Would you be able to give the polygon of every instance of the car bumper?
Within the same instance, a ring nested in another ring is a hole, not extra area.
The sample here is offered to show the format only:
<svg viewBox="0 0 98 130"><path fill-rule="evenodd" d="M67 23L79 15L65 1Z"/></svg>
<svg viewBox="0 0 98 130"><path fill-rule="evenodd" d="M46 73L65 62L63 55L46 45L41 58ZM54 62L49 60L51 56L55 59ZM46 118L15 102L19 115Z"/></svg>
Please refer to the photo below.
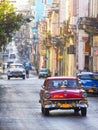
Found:
<svg viewBox="0 0 98 130"><path fill-rule="evenodd" d="M62 106L58 106L54 104L50 104L52 105L45 105L45 109L46 108L53 110L51 109L69 109L82 108L87 108L88 105L86 104L78 104L75 106L70 105L72 104L62 104Z"/></svg>
<svg viewBox="0 0 98 130"><path fill-rule="evenodd" d="M74 101L68 100L70 101L66 100L68 101L47 101L49 102L45 101L43 105L45 107L43 108L54 109L70 109L81 108L85 107L86 109L88 107L88 103L87 100L81 101L83 100L79 101Z"/></svg>
<svg viewBox="0 0 98 130"><path fill-rule="evenodd" d="M25 76L25 74L8 74L8 77L21 77Z"/></svg>

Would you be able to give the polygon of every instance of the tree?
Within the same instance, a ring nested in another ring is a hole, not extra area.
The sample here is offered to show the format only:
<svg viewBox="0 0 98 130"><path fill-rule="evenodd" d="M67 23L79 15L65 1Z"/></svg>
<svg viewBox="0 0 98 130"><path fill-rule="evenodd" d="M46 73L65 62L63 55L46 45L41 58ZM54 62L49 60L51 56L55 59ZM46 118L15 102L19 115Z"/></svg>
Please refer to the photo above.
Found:
<svg viewBox="0 0 98 130"><path fill-rule="evenodd" d="M13 34L20 29L21 25L25 24L24 23L24 20L23 15L15 12L15 7L8 1L10 0L0 0L0 49L3 45L3 47L6 46L7 43L11 41Z"/></svg>

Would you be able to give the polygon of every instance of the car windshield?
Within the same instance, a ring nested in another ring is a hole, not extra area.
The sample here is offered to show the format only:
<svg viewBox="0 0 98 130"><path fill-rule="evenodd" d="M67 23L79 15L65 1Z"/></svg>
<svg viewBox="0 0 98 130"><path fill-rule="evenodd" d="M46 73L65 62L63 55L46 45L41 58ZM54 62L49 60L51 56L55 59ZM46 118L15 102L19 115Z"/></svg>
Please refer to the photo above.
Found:
<svg viewBox="0 0 98 130"><path fill-rule="evenodd" d="M66 79L64 80L52 80L48 81L48 87L51 88L61 88L66 87L69 88L67 87L72 88L77 88L79 84L78 84L77 80L71 79Z"/></svg>
<svg viewBox="0 0 98 130"><path fill-rule="evenodd" d="M80 79L89 80L87 79L91 80L89 79L93 80L91 79L95 80L93 79L97 80L96 79L98 80L98 75L92 74L85 74L83 75L78 75L79 80Z"/></svg>
<svg viewBox="0 0 98 130"><path fill-rule="evenodd" d="M10 68L23 68L23 65L12 65L14 64L10 65Z"/></svg>
<svg viewBox="0 0 98 130"><path fill-rule="evenodd" d="M42 70L39 71L41 72L47 72L47 70L46 69L42 69Z"/></svg>

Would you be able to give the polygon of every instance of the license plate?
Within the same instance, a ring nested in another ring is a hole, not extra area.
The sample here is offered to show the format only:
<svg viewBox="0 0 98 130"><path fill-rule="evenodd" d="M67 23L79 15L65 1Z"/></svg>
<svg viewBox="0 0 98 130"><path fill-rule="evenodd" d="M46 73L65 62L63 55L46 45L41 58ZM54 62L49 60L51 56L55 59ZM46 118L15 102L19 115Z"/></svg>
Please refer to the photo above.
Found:
<svg viewBox="0 0 98 130"><path fill-rule="evenodd" d="M62 108L69 108L70 106L70 104L62 104Z"/></svg>
<svg viewBox="0 0 98 130"><path fill-rule="evenodd" d="M72 106L75 106L77 104L74 102L72 102Z"/></svg>
<svg viewBox="0 0 98 130"><path fill-rule="evenodd" d="M93 93L95 91L93 89L89 89L88 91L89 93Z"/></svg>
<svg viewBox="0 0 98 130"><path fill-rule="evenodd" d="M14 76L18 76L18 74L14 74Z"/></svg>

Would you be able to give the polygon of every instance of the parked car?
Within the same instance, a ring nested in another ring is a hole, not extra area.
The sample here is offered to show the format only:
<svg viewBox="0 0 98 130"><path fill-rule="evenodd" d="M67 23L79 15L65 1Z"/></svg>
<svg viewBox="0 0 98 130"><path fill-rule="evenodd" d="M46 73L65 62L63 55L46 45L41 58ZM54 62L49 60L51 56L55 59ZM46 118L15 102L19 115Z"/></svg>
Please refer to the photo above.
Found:
<svg viewBox="0 0 98 130"><path fill-rule="evenodd" d="M80 110L82 116L86 116L87 112L88 103L87 98L87 93L85 91L78 82L78 79L75 77L49 77L47 78L46 78L44 82L40 91L40 98L39 102L41 103L41 110L44 115L49 115L49 111L58 109L62 109L63 111L63 109L67 110L69 109L73 109L75 113L78 113Z"/></svg>
<svg viewBox="0 0 98 130"><path fill-rule="evenodd" d="M82 72L77 75L77 76L81 85L83 86L87 93L98 93L98 74L97 73L89 72Z"/></svg>
<svg viewBox="0 0 98 130"><path fill-rule="evenodd" d="M10 64L10 66L7 72L7 76L9 81L11 77L12 78L15 77L16 78L20 77L24 79L25 79L25 75L26 75L25 69L23 65L19 63L12 63L14 64Z"/></svg>
<svg viewBox="0 0 98 130"><path fill-rule="evenodd" d="M44 78L51 77L51 73L49 69L45 68L41 68L38 75L39 78Z"/></svg>

